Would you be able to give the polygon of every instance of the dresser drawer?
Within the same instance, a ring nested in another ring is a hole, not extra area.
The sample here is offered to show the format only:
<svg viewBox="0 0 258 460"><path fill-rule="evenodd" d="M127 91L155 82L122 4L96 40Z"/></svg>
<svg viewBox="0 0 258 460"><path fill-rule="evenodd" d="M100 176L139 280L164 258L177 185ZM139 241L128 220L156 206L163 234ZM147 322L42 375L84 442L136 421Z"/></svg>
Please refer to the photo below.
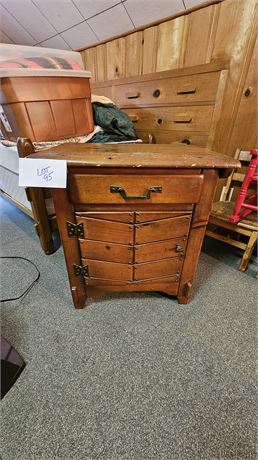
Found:
<svg viewBox="0 0 258 460"><path fill-rule="evenodd" d="M149 105L154 106L154 105L186 103L211 102L215 101L219 77L219 72L214 72L212 73L201 74L195 75L160 79L148 81L123 84L114 86L114 95L116 104L121 107L140 106Z"/></svg>
<svg viewBox="0 0 258 460"><path fill-rule="evenodd" d="M208 132L211 124L214 106L210 105L205 106L196 106L174 107L151 107L147 109L127 109L127 113L129 117L133 122L136 130L144 130L148 132L163 130L180 132L199 131Z"/></svg>
<svg viewBox="0 0 258 460"><path fill-rule="evenodd" d="M135 125L135 128L138 138L142 139L144 143L149 143L149 135L153 136L156 144L170 144L175 142L179 142L187 145L191 144L192 145L196 145L202 147L206 147L208 142L208 137L209 139L208 133L190 132L185 132L181 130L179 131L165 130L162 128L156 127L151 130L146 131L146 130L139 129L137 125Z"/></svg>
<svg viewBox="0 0 258 460"><path fill-rule="evenodd" d="M78 204L158 204L163 203L178 204L189 204L197 203L200 197L203 180L203 175L192 174L180 175L148 175L112 174L108 175L104 174L72 174L68 176L68 189L71 202Z"/></svg>

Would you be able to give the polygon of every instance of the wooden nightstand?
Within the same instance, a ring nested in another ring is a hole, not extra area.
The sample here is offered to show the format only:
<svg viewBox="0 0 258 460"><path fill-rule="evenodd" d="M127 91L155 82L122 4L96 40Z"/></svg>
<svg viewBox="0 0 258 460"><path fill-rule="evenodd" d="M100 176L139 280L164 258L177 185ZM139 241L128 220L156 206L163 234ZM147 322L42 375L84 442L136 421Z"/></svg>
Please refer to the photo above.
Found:
<svg viewBox="0 0 258 460"><path fill-rule="evenodd" d="M58 224L65 255L71 290L75 307L80 309L85 305L87 298L106 291L161 291L178 297L179 303L188 303L195 273L217 183L219 177L226 177L233 169L240 166L239 162L229 157L215 153L203 148L178 144L170 145L110 145L66 144L53 149L31 155L30 158L66 159L68 163L68 176L67 189L52 189Z"/></svg>

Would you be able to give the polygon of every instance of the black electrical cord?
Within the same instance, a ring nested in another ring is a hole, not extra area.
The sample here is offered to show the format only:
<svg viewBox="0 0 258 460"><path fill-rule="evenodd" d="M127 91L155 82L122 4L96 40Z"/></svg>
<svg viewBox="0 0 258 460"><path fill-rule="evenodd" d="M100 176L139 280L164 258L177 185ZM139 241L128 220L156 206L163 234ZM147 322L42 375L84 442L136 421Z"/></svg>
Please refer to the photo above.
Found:
<svg viewBox="0 0 258 460"><path fill-rule="evenodd" d="M33 262L26 258L22 257L15 256L11 256L7 257L8 256L2 256L4 257L0 257L0 259L20 259L24 260L28 262L34 266L37 272L37 276L23 293L17 297L10 298L4 299L0 299L0 303L5 302L17 300L24 296L26 296L28 293L39 279L40 277L40 272L37 267Z"/></svg>

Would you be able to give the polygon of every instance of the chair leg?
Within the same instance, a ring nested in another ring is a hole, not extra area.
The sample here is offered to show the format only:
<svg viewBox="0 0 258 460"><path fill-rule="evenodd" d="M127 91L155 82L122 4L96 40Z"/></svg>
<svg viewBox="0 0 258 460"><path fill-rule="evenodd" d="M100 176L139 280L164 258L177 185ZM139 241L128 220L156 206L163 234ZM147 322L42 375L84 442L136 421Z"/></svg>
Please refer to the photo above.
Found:
<svg viewBox="0 0 258 460"><path fill-rule="evenodd" d="M239 268L240 271L244 271L246 270L256 243L257 237L257 232L252 232L251 234L241 261Z"/></svg>

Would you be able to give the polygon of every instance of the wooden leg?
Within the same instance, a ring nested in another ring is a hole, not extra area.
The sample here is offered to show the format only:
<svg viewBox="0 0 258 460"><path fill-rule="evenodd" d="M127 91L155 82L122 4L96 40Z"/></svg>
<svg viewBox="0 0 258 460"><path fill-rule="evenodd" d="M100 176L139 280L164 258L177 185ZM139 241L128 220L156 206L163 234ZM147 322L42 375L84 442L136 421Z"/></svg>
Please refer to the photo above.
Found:
<svg viewBox="0 0 258 460"><path fill-rule="evenodd" d="M218 180L217 173L213 170L206 170L202 172L204 176L203 191L200 201L195 207L192 219L190 236L187 245L178 291L178 302L181 304L186 304L190 301L190 296L199 258L204 237L209 216L212 206L212 202L215 194L216 186Z"/></svg>
<svg viewBox="0 0 258 460"><path fill-rule="evenodd" d="M34 227L36 232L39 238L41 246L45 254L48 255L53 254L51 253L55 252L54 242L51 234L51 238L52 239L48 240L45 233L45 230L39 222L34 225Z"/></svg>
<svg viewBox="0 0 258 460"><path fill-rule="evenodd" d="M257 240L257 232L252 232L250 236L249 240L242 258L241 261L239 268L240 271L244 271L247 269L248 265L249 262Z"/></svg>
<svg viewBox="0 0 258 460"><path fill-rule="evenodd" d="M205 233L205 226L197 228L193 228L189 238L183 267L180 280L178 292L178 300L179 304L185 304L189 303L192 286L196 271L197 267L202 244ZM194 260L193 258L192 254L195 254Z"/></svg>
<svg viewBox="0 0 258 460"><path fill-rule="evenodd" d="M73 206L69 201L66 189L53 189L52 192L53 199L57 209L59 206L59 212L57 216L57 221L65 257L73 302L76 309L80 309L85 306L87 298L87 293L83 275L76 275L75 266L81 266L81 258L78 237L69 237L67 229L67 222L75 223L75 215Z"/></svg>
<svg viewBox="0 0 258 460"><path fill-rule="evenodd" d="M86 305L87 298L86 289L81 293L76 286L71 286L71 292L73 300L74 306L77 309L83 309Z"/></svg>
<svg viewBox="0 0 258 460"><path fill-rule="evenodd" d="M53 253L55 251L54 244L52 236L52 231L49 219L47 212L45 200L43 190L39 188L27 188L27 195L32 205L33 215L35 222L35 228L40 240L41 246L46 255Z"/></svg>

